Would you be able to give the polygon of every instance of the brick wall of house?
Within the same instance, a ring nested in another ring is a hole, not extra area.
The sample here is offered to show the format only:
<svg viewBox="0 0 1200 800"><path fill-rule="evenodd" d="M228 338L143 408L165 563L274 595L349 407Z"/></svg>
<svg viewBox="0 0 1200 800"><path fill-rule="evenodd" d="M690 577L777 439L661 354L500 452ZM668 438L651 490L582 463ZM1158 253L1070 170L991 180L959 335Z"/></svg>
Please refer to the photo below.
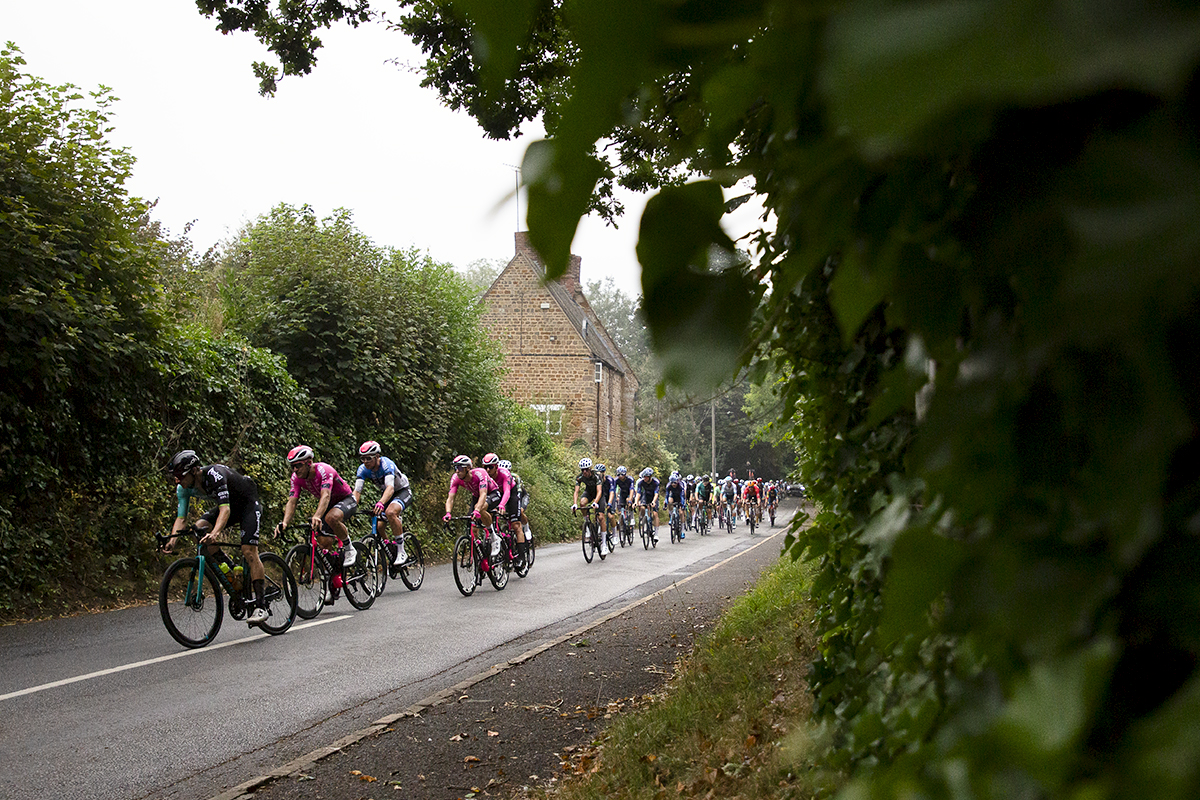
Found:
<svg viewBox="0 0 1200 800"><path fill-rule="evenodd" d="M520 404L563 405L561 437L568 444L582 438L593 452L599 420L600 450L594 454L602 458L623 450L633 429L633 398L637 380L606 366L600 388L599 417L597 421L597 386L595 382L595 360L586 342L541 281L542 266L524 234L518 233L516 255L485 294L482 320L505 354L508 372L501 383L505 392ZM579 258L573 255L571 268L561 283L579 300Z"/></svg>

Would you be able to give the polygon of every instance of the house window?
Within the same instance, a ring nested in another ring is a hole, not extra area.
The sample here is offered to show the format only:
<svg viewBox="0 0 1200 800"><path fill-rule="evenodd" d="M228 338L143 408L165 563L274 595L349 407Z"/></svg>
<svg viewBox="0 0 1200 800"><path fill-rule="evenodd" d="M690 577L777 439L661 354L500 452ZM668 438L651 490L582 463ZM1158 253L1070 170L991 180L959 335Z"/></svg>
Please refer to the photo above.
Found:
<svg viewBox="0 0 1200 800"><path fill-rule="evenodd" d="M531 408L544 420L546 433L550 435L560 435L562 431L562 418L565 407L563 404L531 404Z"/></svg>

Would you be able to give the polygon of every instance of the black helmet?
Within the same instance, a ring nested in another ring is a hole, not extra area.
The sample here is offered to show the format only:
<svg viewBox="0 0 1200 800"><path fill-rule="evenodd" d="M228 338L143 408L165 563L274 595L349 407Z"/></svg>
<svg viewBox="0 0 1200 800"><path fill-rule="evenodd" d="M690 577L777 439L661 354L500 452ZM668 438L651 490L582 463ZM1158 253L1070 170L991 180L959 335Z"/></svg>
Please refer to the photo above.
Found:
<svg viewBox="0 0 1200 800"><path fill-rule="evenodd" d="M188 449L181 451L174 455L171 460L169 469L173 476L177 477L181 477L195 467L200 464L200 460L197 455L193 450Z"/></svg>

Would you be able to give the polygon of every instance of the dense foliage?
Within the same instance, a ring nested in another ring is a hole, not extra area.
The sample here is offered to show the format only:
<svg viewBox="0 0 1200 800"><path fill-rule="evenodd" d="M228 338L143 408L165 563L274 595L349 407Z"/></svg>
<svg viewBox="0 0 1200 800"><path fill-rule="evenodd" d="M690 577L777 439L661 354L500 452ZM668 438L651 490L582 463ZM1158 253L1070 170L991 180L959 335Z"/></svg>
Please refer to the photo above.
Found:
<svg viewBox="0 0 1200 800"><path fill-rule="evenodd" d="M280 205L250 226L228 252L221 277L225 327L285 358L290 373L308 392L331 460L356 459L356 446L366 439L377 439L412 475L423 478L431 460L442 466L457 452L481 453L505 434L506 404L499 392L500 359L478 323L479 310L470 287L450 268L414 252L379 248L353 227L348 211L320 221L311 209Z"/></svg>
<svg viewBox="0 0 1200 800"><path fill-rule="evenodd" d="M711 180L664 189L647 204L639 247L650 336L679 382L709 383L758 357L775 360L782 406L821 512L792 552L816 560L821 651L812 680L832 788L848 778L843 796L1189 798L1200 795L1200 678L1195 620L1200 613L1200 412L1196 345L1200 338L1198 87L1200 16L1192 3L1113 0L801 3L773 0L725 3L582 0L558 4L485 0L457 0L481 75L477 91L492 94L542 47L547 5L570 44L546 140L526 155L531 239L554 273L563 270L579 217L596 203L595 189L613 165L598 159L598 141L651 143L643 162L668 177L673 158ZM720 225L723 185L748 175L769 212L750 267L711 268L713 250L733 250ZM706 348L705 372L689 369L682 342Z"/></svg>

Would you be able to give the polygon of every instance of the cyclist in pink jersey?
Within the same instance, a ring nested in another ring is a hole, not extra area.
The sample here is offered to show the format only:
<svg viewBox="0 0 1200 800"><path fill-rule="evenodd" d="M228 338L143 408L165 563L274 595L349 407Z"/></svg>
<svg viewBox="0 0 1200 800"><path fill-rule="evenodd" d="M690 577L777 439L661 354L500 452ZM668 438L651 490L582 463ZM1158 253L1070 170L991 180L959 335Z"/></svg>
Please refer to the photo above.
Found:
<svg viewBox="0 0 1200 800"><path fill-rule="evenodd" d="M527 554L524 530L520 522L521 512L519 495L516 483L510 471L501 466L501 461L495 453L488 453L481 460L481 464L488 474L497 484L502 494L498 506L507 516L510 530L514 532L517 544L516 555L518 562L524 562Z"/></svg>
<svg viewBox="0 0 1200 800"><path fill-rule="evenodd" d="M471 516L479 521L485 529L490 530L492 515L499 508L501 493L498 485L483 468L475 468L471 459L463 454L454 458L452 463L455 471L452 477L445 506L444 521L449 521L452 515L454 499L459 487L465 487L471 492L474 505ZM492 537L492 555L498 555L500 543L498 538Z"/></svg>
<svg viewBox="0 0 1200 800"><path fill-rule="evenodd" d="M318 531L323 531L323 521L341 542L349 542L349 536L345 523L356 511L357 505L351 488L332 466L323 462L313 462L313 449L302 445L289 452L288 460L292 468L290 495L285 506L283 520L277 528L277 533L281 533L293 518L301 489L317 497L319 502L311 520L313 528ZM322 547L329 548L333 546L332 538L326 535L318 535L318 542Z"/></svg>

